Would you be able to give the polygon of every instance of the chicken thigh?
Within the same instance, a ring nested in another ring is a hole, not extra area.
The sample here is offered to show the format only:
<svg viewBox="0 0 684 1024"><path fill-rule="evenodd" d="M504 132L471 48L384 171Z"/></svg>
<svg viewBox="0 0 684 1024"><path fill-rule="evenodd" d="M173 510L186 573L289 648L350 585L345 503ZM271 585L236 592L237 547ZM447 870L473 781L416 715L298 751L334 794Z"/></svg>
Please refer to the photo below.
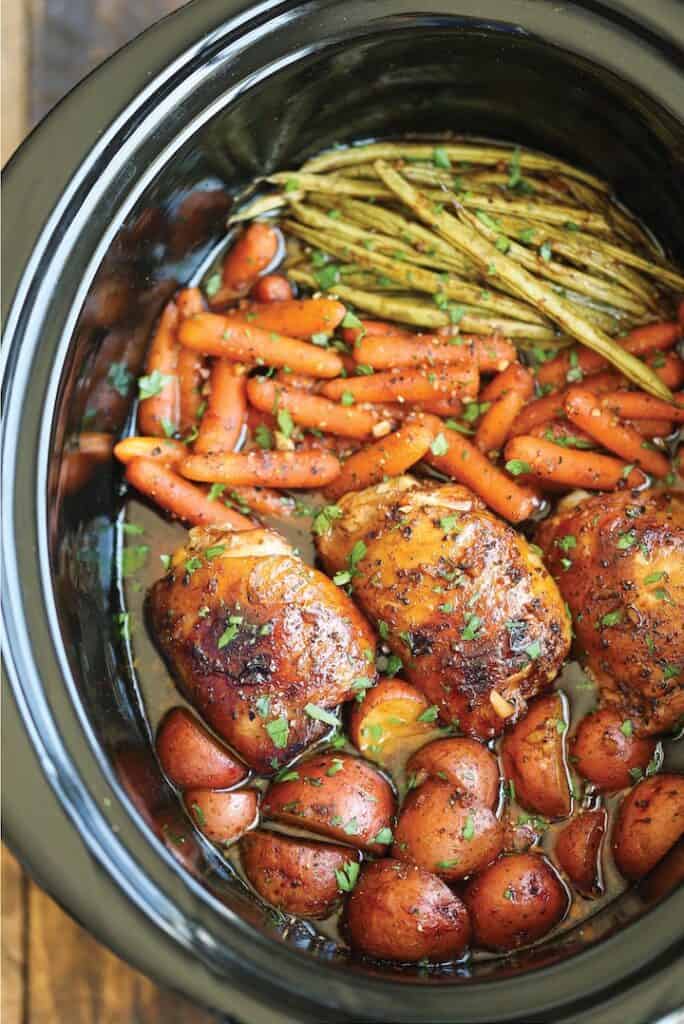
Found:
<svg viewBox="0 0 684 1024"><path fill-rule="evenodd" d="M236 534L217 528L191 529L187 545L175 552L168 574L153 585L147 601L152 632L185 694L219 736L227 740L254 770L269 772L284 764L330 728L317 715L354 696L352 685L357 677L374 678L375 639L372 630L346 594L318 571L305 565L286 541L273 532L260 529Z"/></svg>
<svg viewBox="0 0 684 1024"><path fill-rule="evenodd" d="M356 602L375 623L392 651L403 660L402 674L425 693L446 723L458 722L463 730L484 739L501 732L507 718L512 721L524 711L527 700L546 688L557 674L570 647L570 622L559 591L536 553L522 536L490 513L474 494L462 486L420 482L406 476L346 496L338 502L343 514L317 545L327 571L347 573Z"/></svg>
<svg viewBox="0 0 684 1024"><path fill-rule="evenodd" d="M589 668L601 686L603 700L616 706L641 734L653 734L671 729L684 714L684 494L651 491L645 493L619 492L589 497L575 504L569 500L538 530L538 541L572 613L576 634Z"/></svg>

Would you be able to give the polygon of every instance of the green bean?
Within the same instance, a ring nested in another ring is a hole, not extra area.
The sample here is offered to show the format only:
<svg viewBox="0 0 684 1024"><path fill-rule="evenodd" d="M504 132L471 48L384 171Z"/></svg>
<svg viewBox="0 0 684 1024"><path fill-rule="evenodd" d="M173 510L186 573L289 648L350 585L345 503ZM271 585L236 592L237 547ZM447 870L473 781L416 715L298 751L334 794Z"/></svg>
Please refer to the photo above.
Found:
<svg viewBox="0 0 684 1024"><path fill-rule="evenodd" d="M527 324L543 324L544 320L529 305L521 303L498 293L493 293L446 275L439 275L414 265L407 265L396 259L392 259L349 242L335 239L330 233L320 233L289 219L283 222L284 229L314 246L343 259L351 259L361 266L380 272L392 280L403 284L407 289L422 291L435 296L441 295L447 298L492 310L497 314L522 321Z"/></svg>
<svg viewBox="0 0 684 1024"><path fill-rule="evenodd" d="M307 161L302 168L308 172L321 172L370 161L404 159L433 160L437 148L451 161L488 165L509 164L514 158L521 169L566 175L585 182L601 192L610 193L610 187L598 178L571 165L543 154L507 148L444 141L430 144L422 143L391 142L360 145L328 151Z"/></svg>
<svg viewBox="0 0 684 1024"><path fill-rule="evenodd" d="M281 193L271 193L267 195L257 196L246 205L241 207L229 217L228 222L229 225L240 222L253 219L281 208L287 205L287 198Z"/></svg>
<svg viewBox="0 0 684 1024"><path fill-rule="evenodd" d="M638 316L648 312L643 304L637 302L632 294L599 278L592 277L582 272L545 258L538 253L534 254L524 247L502 235L498 229L490 227L485 221L464 210L460 213L462 220L475 230L482 234L495 245L502 236L506 241L508 247L503 250L509 257L542 277L552 280L564 288L571 288L577 292L587 295L599 301L625 310Z"/></svg>
<svg viewBox="0 0 684 1024"><path fill-rule="evenodd" d="M563 330L605 358L627 377L655 396L670 399L672 394L656 374L641 361L623 349L599 329L582 317L547 285L537 279L469 226L443 211L435 211L431 202L385 163L378 161L376 165L382 179L400 200L417 214L424 222L437 229L442 236L492 270L505 281L511 283L539 310L553 319Z"/></svg>
<svg viewBox="0 0 684 1024"><path fill-rule="evenodd" d="M509 199L502 197L489 197L465 193L454 197L457 206L481 210L491 215L505 214L530 218L546 223L562 225L572 221L592 231L605 234L610 232L610 226L603 215L560 204L551 204L522 199ZM426 190L424 195L437 200L438 194L430 190ZM445 194L442 198L450 198Z"/></svg>
<svg viewBox="0 0 684 1024"><path fill-rule="evenodd" d="M273 184L282 185L289 190L291 195L300 198L302 193L309 192L321 192L336 195L344 195L359 196L367 198L378 198L391 199L391 193L382 186L374 183L328 175L322 175L306 174L302 172L287 171L276 173L267 177L267 181Z"/></svg>

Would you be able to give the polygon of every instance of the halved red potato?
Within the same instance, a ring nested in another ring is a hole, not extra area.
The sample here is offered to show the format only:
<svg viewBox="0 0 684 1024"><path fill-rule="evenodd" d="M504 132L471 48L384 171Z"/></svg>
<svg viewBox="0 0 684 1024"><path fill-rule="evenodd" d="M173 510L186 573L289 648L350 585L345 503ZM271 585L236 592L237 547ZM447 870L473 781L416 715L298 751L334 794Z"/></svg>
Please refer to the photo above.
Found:
<svg viewBox="0 0 684 1024"><path fill-rule="evenodd" d="M504 738L502 745L503 768L507 779L512 780L517 801L525 808L551 818L563 818L570 814L572 804L570 788L564 754L564 744L567 722L563 699L558 692L536 700L530 704L528 712Z"/></svg>
<svg viewBox="0 0 684 1024"><path fill-rule="evenodd" d="M464 803L478 803L495 810L499 800L499 771L496 759L483 743L468 737L453 737L435 740L422 747L410 757L407 763L407 769L416 784L420 784L428 776L439 778L452 784L457 790Z"/></svg>
<svg viewBox="0 0 684 1024"><path fill-rule="evenodd" d="M392 819L395 812L395 797L390 785L384 776L363 760L346 754L329 752L299 763L270 785L264 799L263 808L264 816L321 834L376 854L384 854L392 840Z"/></svg>
<svg viewBox="0 0 684 1024"><path fill-rule="evenodd" d="M258 814L258 793L254 788L228 792L197 788L188 790L184 795L184 801L188 812L199 829L213 843L227 844L235 841L256 823Z"/></svg>
<svg viewBox="0 0 684 1024"><path fill-rule="evenodd" d="M613 834L613 851L617 867L626 878L637 879L647 874L668 852L684 833L684 775L668 773L662 773L640 781L625 797L620 808Z"/></svg>
<svg viewBox="0 0 684 1024"><path fill-rule="evenodd" d="M407 962L422 960L443 961L458 957L469 944L471 931L468 913L463 903L441 879L417 866L388 858L363 865L359 880L346 906L345 923L351 945L358 952L377 959Z"/></svg>
<svg viewBox="0 0 684 1024"><path fill-rule="evenodd" d="M247 878L262 898L284 912L310 918L322 918L328 916L345 891L352 889L359 870L359 854L348 847L290 837L273 831L259 829L247 833L240 842L241 861Z"/></svg>
<svg viewBox="0 0 684 1024"><path fill-rule="evenodd" d="M464 802L458 790L448 782L430 778L417 789L410 791L403 805L395 831L392 856L400 860L415 864L448 880L460 879L481 869L494 860L503 848L503 827L489 808Z"/></svg>
<svg viewBox="0 0 684 1024"><path fill-rule="evenodd" d="M409 683L396 678L383 680L367 691L362 701L352 706L349 722L349 736L353 744L366 757L381 764L386 762L404 745L408 745L417 738L433 731L438 710L433 711L424 695Z"/></svg>
<svg viewBox="0 0 684 1024"><path fill-rule="evenodd" d="M244 779L249 770L225 747L208 732L193 714L183 707L176 707L166 714L157 732L156 749L162 768L171 782L181 790L193 787L217 789L227 789Z"/></svg>
<svg viewBox="0 0 684 1024"><path fill-rule="evenodd" d="M571 743L571 750L577 770L580 774L602 790L611 791L622 789L631 785L634 780L633 776L645 771L655 752L657 742L650 738L640 738L635 735L631 721L624 719L616 710L606 707L587 715L583 718Z"/></svg>
<svg viewBox="0 0 684 1024"><path fill-rule="evenodd" d="M590 896L602 891L599 856L601 844L605 832L607 817L604 808L584 812L571 820L558 835L555 845L555 855L558 862L570 879L574 887L583 895Z"/></svg>
<svg viewBox="0 0 684 1024"><path fill-rule="evenodd" d="M566 890L553 868L540 854L524 853L502 856L469 883L464 891L464 901L470 913L475 944L493 950L510 950L531 943L549 932L564 916L569 902Z"/></svg>

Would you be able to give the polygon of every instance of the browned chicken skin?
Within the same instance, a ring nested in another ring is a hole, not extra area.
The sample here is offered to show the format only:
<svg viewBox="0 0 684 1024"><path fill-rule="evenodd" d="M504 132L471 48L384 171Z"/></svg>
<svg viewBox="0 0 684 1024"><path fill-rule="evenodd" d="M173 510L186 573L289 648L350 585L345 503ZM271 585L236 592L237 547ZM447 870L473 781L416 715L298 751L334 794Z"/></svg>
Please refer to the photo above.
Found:
<svg viewBox="0 0 684 1024"><path fill-rule="evenodd" d="M351 558L353 597L374 622L387 624L387 645L404 661L403 674L426 694L447 724L458 719L461 728L484 739L502 731L506 717L523 713L527 700L546 688L557 674L570 647L570 623L559 591L539 558L523 537L490 513L475 495L460 485L438 485L402 477L340 499L343 516L335 521L331 532L317 541L325 567L332 572L349 570Z"/></svg>
<svg viewBox="0 0 684 1024"><path fill-rule="evenodd" d="M265 529L236 534L211 528L190 530L188 544L174 554L170 571L151 588L148 604L152 632L184 692L218 734L228 741L254 770L269 772L286 762L330 728L304 710L308 703L327 710L354 696L351 686L357 677L374 677L375 640L371 629L347 595L321 573L305 565L283 538Z"/></svg>
<svg viewBox="0 0 684 1024"><path fill-rule="evenodd" d="M539 528L538 541L572 613L576 634L589 666L601 686L604 699L615 706L644 735L669 730L684 714L684 494L618 492L584 499L579 504L560 510Z"/></svg>

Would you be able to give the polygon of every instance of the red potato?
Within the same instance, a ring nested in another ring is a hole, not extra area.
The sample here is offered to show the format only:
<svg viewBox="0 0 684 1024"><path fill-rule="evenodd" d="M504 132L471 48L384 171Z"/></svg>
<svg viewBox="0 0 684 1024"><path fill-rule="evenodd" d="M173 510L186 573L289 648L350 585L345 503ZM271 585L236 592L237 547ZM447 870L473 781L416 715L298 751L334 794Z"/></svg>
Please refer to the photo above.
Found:
<svg viewBox="0 0 684 1024"><path fill-rule="evenodd" d="M247 293L255 283L260 275L274 259L278 250L279 242L278 233L269 225L257 221L249 225L225 256L222 271L222 282L225 287L241 294Z"/></svg>
<svg viewBox="0 0 684 1024"><path fill-rule="evenodd" d="M561 694L555 693L532 702L526 715L504 738L502 746L502 757L505 776L513 782L517 800L526 809L551 818L562 818L568 816L571 810L571 796L564 756L564 744L567 722Z"/></svg>
<svg viewBox="0 0 684 1024"><path fill-rule="evenodd" d="M633 783L634 777L645 771L655 752L657 742L650 738L640 738L634 734L631 722L611 708L607 707L584 716L570 745L577 772L602 790L613 791L625 788Z"/></svg>
<svg viewBox="0 0 684 1024"><path fill-rule="evenodd" d="M560 866L566 873L577 890L585 896L597 895L602 889L600 866L600 849L606 826L606 812L603 808L585 812L570 821L558 835L555 845L555 856Z"/></svg>
<svg viewBox="0 0 684 1024"><path fill-rule="evenodd" d="M184 708L177 707L167 713L158 730L156 740L157 756L166 775L175 786L182 790L194 788L226 789L243 780L248 775L248 769L225 747L204 728L193 714Z"/></svg>
<svg viewBox="0 0 684 1024"><path fill-rule="evenodd" d="M568 906L568 895L561 881L549 863L539 854L524 853L503 856L469 883L464 894L464 900L471 916L475 944L491 950L510 950L532 943L546 934L563 918Z"/></svg>
<svg viewBox="0 0 684 1024"><path fill-rule="evenodd" d="M503 827L488 807L474 806L464 801L455 787L448 782L431 778L409 793L403 805L395 831L392 855L400 860L416 864L449 881L463 878L480 870L495 859L503 848Z"/></svg>
<svg viewBox="0 0 684 1024"><path fill-rule="evenodd" d="M358 691L363 700L352 707L349 723L349 736L353 744L365 757L382 764L405 745L421 735L429 733L434 727L435 713L431 713L430 705L422 693L410 684L399 679L384 679L365 694L363 690Z"/></svg>
<svg viewBox="0 0 684 1024"><path fill-rule="evenodd" d="M392 839L391 825L395 807L394 794L387 780L366 762L346 754L327 753L298 764L278 781L271 784L264 799L263 813L266 817L315 832L376 854L384 853Z"/></svg>
<svg viewBox="0 0 684 1024"><path fill-rule="evenodd" d="M457 790L462 801L471 804L477 803L494 810L499 802L499 771L496 758L483 744L468 736L433 740L413 754L407 762L407 770L419 785L427 776L439 778L452 784Z"/></svg>
<svg viewBox="0 0 684 1024"><path fill-rule="evenodd" d="M258 791L253 789L225 792L202 788L194 788L186 791L184 795L185 806L198 828L211 842L225 844L234 842L256 823L258 818Z"/></svg>
<svg viewBox="0 0 684 1024"><path fill-rule="evenodd" d="M280 274L268 274L259 278L252 290L252 296L256 301L266 303L289 300L293 298L293 290L291 285L287 278Z"/></svg>
<svg viewBox="0 0 684 1024"><path fill-rule="evenodd" d="M359 880L347 904L345 922L351 946L358 952L377 959L404 962L414 962L420 960L445 961L458 957L469 944L471 931L468 913L462 901L436 876L416 866L389 859L363 865Z"/></svg>
<svg viewBox="0 0 684 1024"><path fill-rule="evenodd" d="M639 879L648 873L669 851L684 833L684 776L671 773L662 773L639 782L624 799L620 808L613 834L613 853L617 867L626 878Z"/></svg>
<svg viewBox="0 0 684 1024"><path fill-rule="evenodd" d="M341 885L350 885L359 867L359 854L348 847L290 837L276 832L261 829L248 832L240 842L241 862L248 880L263 899L283 912L309 918L323 918L328 916L342 897Z"/></svg>

